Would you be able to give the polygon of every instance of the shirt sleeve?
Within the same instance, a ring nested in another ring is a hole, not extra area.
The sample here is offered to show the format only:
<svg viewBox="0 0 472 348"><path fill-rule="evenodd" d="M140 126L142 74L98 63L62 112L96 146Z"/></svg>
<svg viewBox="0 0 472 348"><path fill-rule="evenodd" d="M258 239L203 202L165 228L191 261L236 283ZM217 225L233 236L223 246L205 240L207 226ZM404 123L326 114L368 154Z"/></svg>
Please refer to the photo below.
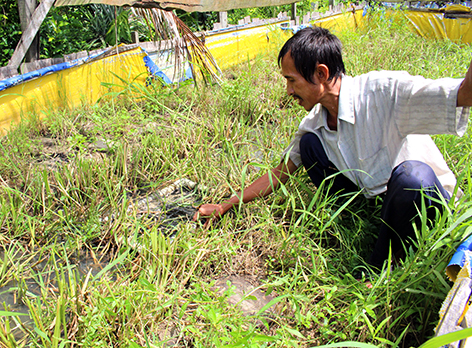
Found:
<svg viewBox="0 0 472 348"><path fill-rule="evenodd" d="M462 82L462 79L445 78L436 80L426 79L420 76L411 76L405 73L407 77L395 81L394 95L394 112L397 126L400 133L404 136L408 134L452 134L461 136L465 133L470 112L468 107L456 107L458 90Z"/></svg>
<svg viewBox="0 0 472 348"><path fill-rule="evenodd" d="M288 155L291 160L295 165L297 168L301 166L302 165L299 145L302 134L301 135L299 131L297 131L294 136L289 145L282 153L282 155L281 160L284 161L287 155L288 153Z"/></svg>

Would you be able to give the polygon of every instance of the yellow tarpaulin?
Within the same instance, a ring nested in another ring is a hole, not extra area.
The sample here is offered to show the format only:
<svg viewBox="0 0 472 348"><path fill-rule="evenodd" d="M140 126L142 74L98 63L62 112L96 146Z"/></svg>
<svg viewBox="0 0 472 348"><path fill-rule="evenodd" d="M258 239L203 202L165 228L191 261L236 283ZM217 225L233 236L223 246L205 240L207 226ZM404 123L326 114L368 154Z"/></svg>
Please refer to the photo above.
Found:
<svg viewBox="0 0 472 348"><path fill-rule="evenodd" d="M424 37L441 40L448 39L458 43L468 44L472 43L472 35L471 24L472 18L454 17L457 12L466 13L470 13L470 8L460 5L451 5L443 11L432 12L408 10L409 11L400 11L390 10L385 12L385 17L391 17L390 20L395 20L395 16L405 16L410 21L411 27L416 33ZM314 24L332 30L342 30L346 28L354 28L367 24L369 19L369 15L363 16L362 11L356 11L354 16L351 10L344 13L319 19L312 22Z"/></svg>
<svg viewBox="0 0 472 348"><path fill-rule="evenodd" d="M292 35L292 31L283 31L275 25L262 25L256 27L234 31L224 32L210 35L206 37L205 44L211 53L218 65L223 70L254 58L258 55L270 49L278 49L277 44L287 39Z"/></svg>
<svg viewBox="0 0 472 348"><path fill-rule="evenodd" d="M109 92L119 92L124 84L122 80L130 82L134 81L143 84L148 75L143 59L146 54L139 46L138 48L119 54L47 75L4 90L0 92L0 134L5 134L12 124L18 123L22 117L32 111L44 113L61 108L68 107L72 108L83 104L92 104Z"/></svg>
<svg viewBox="0 0 472 348"><path fill-rule="evenodd" d="M327 29L331 31L341 31L347 29L354 29L358 27L364 23L365 17L362 16L363 10L354 11L349 11L331 16L318 19L313 22L313 24Z"/></svg>
<svg viewBox="0 0 472 348"><path fill-rule="evenodd" d="M409 11L405 14L411 22L417 33L424 37L439 39L449 39L455 42L468 43L472 42L471 18L447 18L445 13L434 13L414 11ZM454 16L452 13L450 16Z"/></svg>

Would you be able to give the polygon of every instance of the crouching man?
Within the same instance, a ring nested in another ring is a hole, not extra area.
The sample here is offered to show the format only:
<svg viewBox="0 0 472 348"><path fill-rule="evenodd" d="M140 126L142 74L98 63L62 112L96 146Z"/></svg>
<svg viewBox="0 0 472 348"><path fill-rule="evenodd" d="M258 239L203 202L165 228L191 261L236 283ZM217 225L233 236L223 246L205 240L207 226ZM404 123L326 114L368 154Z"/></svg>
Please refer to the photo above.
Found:
<svg viewBox="0 0 472 348"><path fill-rule="evenodd" d="M291 142L281 158L289 158L245 188L242 192L219 204L205 204L200 207L193 218L217 219L241 201L245 203L269 194L288 178L298 167L303 165L317 188L325 178L340 171L343 173L334 176L330 193L361 191L367 198L384 195L381 217L382 221L377 241L368 263L377 268L381 268L391 249L393 255L398 254L414 235L413 223L424 198L427 207L442 207L435 202L441 198L448 200L456 182L455 178L429 134L449 134L464 135L469 117L469 108L472 104L472 71L470 67L464 79L448 78L433 80L396 71L375 71L355 77L346 76L339 39L324 28L315 27L301 30L288 40L279 53L278 62L287 84L287 93L309 112L301 122ZM435 215L435 209L428 209L431 215Z"/></svg>

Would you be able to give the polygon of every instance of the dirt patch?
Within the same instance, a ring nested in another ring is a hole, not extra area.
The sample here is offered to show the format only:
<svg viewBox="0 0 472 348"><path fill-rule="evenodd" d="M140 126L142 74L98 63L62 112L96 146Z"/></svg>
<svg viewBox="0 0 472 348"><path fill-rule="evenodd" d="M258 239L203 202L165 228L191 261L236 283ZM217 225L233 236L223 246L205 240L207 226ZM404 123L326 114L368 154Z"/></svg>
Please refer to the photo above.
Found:
<svg viewBox="0 0 472 348"><path fill-rule="evenodd" d="M275 296L267 295L261 290L263 284L259 282L255 282L247 277L234 275L218 279L215 284L214 289L219 295L223 295L225 293L230 293L227 300L230 305L239 307L245 316L253 316L261 311L270 317L277 313L276 303L270 304L271 301L275 300Z"/></svg>
<svg viewBox="0 0 472 348"><path fill-rule="evenodd" d="M32 156L34 159L34 164L36 165L45 167L47 170L54 171L58 170L60 166L68 163L80 152L86 159L102 160L105 154L111 151L111 144L101 138L93 142L88 142L79 147L79 146L71 144L68 140L64 139L47 137L43 136L38 138L36 147L32 150Z"/></svg>

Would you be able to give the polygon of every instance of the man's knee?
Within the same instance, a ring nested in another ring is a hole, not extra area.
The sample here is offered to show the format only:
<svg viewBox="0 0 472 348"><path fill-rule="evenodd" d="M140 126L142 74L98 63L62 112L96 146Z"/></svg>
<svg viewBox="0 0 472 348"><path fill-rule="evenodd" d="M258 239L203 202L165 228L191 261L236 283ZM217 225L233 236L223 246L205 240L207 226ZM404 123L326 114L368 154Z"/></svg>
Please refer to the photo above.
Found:
<svg viewBox="0 0 472 348"><path fill-rule="evenodd" d="M313 133L305 133L300 140L300 153L302 162L305 167L312 167L315 163L322 166L327 166L329 161L326 154L324 150L321 142L317 135Z"/></svg>
<svg viewBox="0 0 472 348"><path fill-rule="evenodd" d="M319 140L318 136L313 133L305 133L301 138L299 143L301 154L306 154L310 152L314 149L318 149L321 145L321 141Z"/></svg>
<svg viewBox="0 0 472 348"><path fill-rule="evenodd" d="M412 204L420 204L423 196L427 198L426 206L435 205L430 199L443 197L448 201L449 195L442 186L432 168L425 163L418 161L410 160L404 162L399 165L392 171L392 175L387 186L387 195L391 204L398 208Z"/></svg>
<svg viewBox="0 0 472 348"><path fill-rule="evenodd" d="M400 163L392 172L392 174L388 184L389 189L395 188L393 186L404 189L419 190L423 188L434 188L438 183L437 177L432 168L428 165L426 163L414 160L410 160Z"/></svg>

